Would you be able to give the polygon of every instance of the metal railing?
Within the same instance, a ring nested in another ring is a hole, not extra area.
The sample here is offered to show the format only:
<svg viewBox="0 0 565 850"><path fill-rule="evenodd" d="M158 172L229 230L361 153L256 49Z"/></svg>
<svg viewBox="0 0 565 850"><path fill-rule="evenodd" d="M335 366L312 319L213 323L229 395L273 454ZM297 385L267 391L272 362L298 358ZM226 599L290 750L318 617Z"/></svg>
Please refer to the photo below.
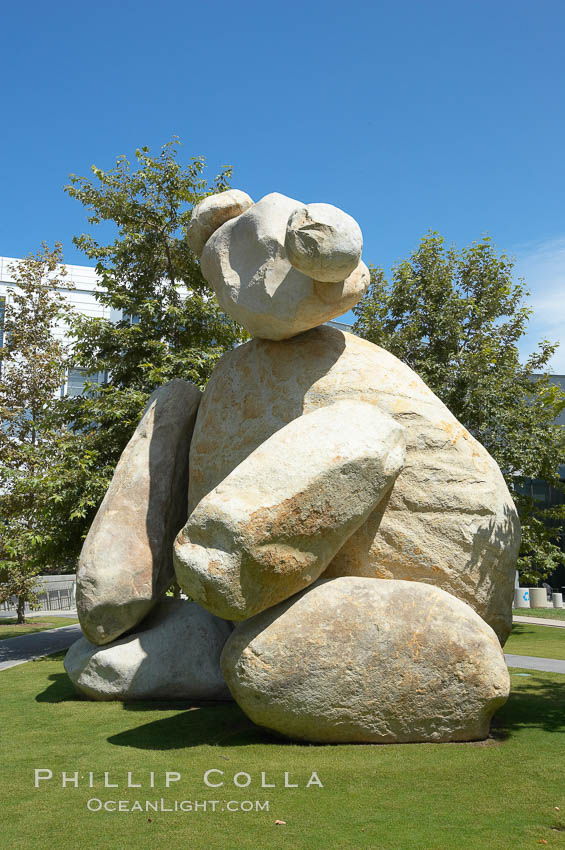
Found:
<svg viewBox="0 0 565 850"><path fill-rule="evenodd" d="M46 581L40 582L41 589L38 600L39 608L32 608L26 603L25 607L26 613L33 610L40 611L49 611L70 610L75 608L76 602L76 588L74 575L67 580L55 581ZM17 596L9 598L6 602L0 604L0 611L9 611L16 610L17 606Z"/></svg>

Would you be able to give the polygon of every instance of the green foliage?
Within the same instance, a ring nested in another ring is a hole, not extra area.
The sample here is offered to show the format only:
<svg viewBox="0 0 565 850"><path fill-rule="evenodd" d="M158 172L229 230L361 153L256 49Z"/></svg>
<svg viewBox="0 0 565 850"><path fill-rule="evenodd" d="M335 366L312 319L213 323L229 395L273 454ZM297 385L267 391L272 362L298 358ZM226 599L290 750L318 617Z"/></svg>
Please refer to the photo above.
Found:
<svg viewBox="0 0 565 850"><path fill-rule="evenodd" d="M389 350L415 370L464 425L485 446L499 464L521 515L523 540L518 564L523 580L533 584L552 573L565 557L557 542L565 511L562 505L545 512L523 493L527 478L541 479L563 492L558 473L559 464L565 462L564 430L554 420L565 407L565 394L548 380L547 365L557 346L543 340L524 365L520 363L517 344L526 331L531 309L523 302L528 294L523 282L513 279L513 262L505 254L497 255L488 237L461 250L446 247L442 236L430 231L413 254L393 268L390 282L380 268L371 268L371 288L354 310L356 316L355 333Z"/></svg>
<svg viewBox="0 0 565 850"><path fill-rule="evenodd" d="M52 481L61 555L72 561L78 556L84 535L106 490L117 461L140 418L149 394L158 386L178 376L203 388L220 356L245 336L242 330L221 312L214 295L202 276L197 258L191 252L184 237L193 206L208 194L228 189L230 169L226 167L209 188L203 176L204 158L193 158L184 166L177 161L178 141L172 140L154 158L147 147L137 150L133 166L124 155L109 172L93 166L91 179L72 175L66 191L88 210L88 221L107 235L109 226L115 230L115 238L107 244L87 233L76 238L75 243L95 265L102 286L95 296L105 309L106 319L76 315L71 326L74 341L73 364L103 378L100 385L93 384L79 397L61 399L54 414L61 425L67 424L67 434Z"/></svg>
<svg viewBox="0 0 565 850"><path fill-rule="evenodd" d="M210 190L201 175L205 164L203 158L192 159L184 169L177 160L177 141L172 141L163 147L159 156L154 158L146 147L136 151L137 169L133 168L124 155L118 158L115 168L107 172L93 166L94 180L72 175L66 191L87 208L89 224L114 223L118 235L109 245L102 245L89 234L76 237L74 242L96 265L102 288L95 297L106 307L122 313L120 321L78 316L74 326L76 336L75 361L92 372L108 372L111 386L116 389L138 389L146 393L176 376L204 385L220 355L237 341L242 332L219 309L213 293L202 276L197 258L190 251L185 236L193 205L207 195L227 189L231 170L227 169L217 176Z"/></svg>
<svg viewBox="0 0 565 850"><path fill-rule="evenodd" d="M36 576L50 566L53 544L50 522L50 505L45 486L58 438L50 416L53 396L60 388L64 378L66 348L53 334L55 326L65 320L68 309L63 296L57 292L65 273L59 266L62 260L61 247L58 243L51 252L44 243L41 250L11 267L14 284L5 308L4 331L4 345L0 352L1 367L0 384L0 536L0 602L12 596L18 596L18 621L23 622L26 601L34 605Z"/></svg>

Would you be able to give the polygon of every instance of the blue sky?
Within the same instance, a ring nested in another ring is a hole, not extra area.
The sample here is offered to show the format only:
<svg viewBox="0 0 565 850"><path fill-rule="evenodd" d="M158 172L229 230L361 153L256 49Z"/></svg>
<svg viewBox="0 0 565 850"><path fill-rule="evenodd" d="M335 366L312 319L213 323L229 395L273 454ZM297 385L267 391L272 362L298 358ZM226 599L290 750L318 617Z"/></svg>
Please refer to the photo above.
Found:
<svg viewBox="0 0 565 850"><path fill-rule="evenodd" d="M67 262L87 262L72 246L71 237L86 228L82 207L62 192L69 173L86 174L93 163L110 169L116 157L146 143L156 150L176 133L183 142L183 157L206 155L211 178L225 162L234 165L234 184L257 198L274 190L305 201L327 201L343 208L359 221L365 237L364 259L386 267L409 254L429 227L438 231L461 247L488 232L499 248L517 257L517 270L530 284L535 314L524 353L542 336L563 340L564 347L552 366L565 374L565 62L565 4L560 0L495 0L379 2L245 2L99 2L95 4L60 0L56 3L4 4L2 25L4 126L0 136L2 203L0 254L17 257L36 249L41 241L62 240Z"/></svg>

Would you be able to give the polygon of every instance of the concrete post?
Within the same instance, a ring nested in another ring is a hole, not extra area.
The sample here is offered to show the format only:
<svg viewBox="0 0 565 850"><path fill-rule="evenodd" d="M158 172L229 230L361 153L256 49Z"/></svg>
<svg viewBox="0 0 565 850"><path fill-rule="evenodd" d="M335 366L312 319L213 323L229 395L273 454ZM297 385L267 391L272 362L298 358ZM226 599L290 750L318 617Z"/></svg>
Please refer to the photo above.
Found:
<svg viewBox="0 0 565 850"><path fill-rule="evenodd" d="M530 597L528 588L521 588L519 587L514 589L514 608L518 609L521 608L530 608Z"/></svg>
<svg viewBox="0 0 565 850"><path fill-rule="evenodd" d="M542 608L549 607L547 600L547 593L545 588L530 588L530 606L533 608Z"/></svg>

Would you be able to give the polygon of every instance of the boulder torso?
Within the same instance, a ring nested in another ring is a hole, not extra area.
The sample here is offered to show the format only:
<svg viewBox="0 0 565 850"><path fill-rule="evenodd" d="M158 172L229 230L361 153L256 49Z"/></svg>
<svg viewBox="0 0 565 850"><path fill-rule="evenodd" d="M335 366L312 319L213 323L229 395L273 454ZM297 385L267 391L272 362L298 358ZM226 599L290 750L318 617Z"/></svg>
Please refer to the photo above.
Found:
<svg viewBox="0 0 565 850"><path fill-rule="evenodd" d="M406 429L407 461L391 492L360 529L351 536L329 566L326 577L349 575L414 580L436 585L471 604L504 641L510 629L514 565L519 544L519 523L513 503L496 462L410 368L385 350L354 336L323 325L287 341L274 342L256 339L226 354L218 365L206 389L200 408L191 446L190 463L189 512L243 460L269 436L300 415L347 398L373 403L392 415Z"/></svg>

